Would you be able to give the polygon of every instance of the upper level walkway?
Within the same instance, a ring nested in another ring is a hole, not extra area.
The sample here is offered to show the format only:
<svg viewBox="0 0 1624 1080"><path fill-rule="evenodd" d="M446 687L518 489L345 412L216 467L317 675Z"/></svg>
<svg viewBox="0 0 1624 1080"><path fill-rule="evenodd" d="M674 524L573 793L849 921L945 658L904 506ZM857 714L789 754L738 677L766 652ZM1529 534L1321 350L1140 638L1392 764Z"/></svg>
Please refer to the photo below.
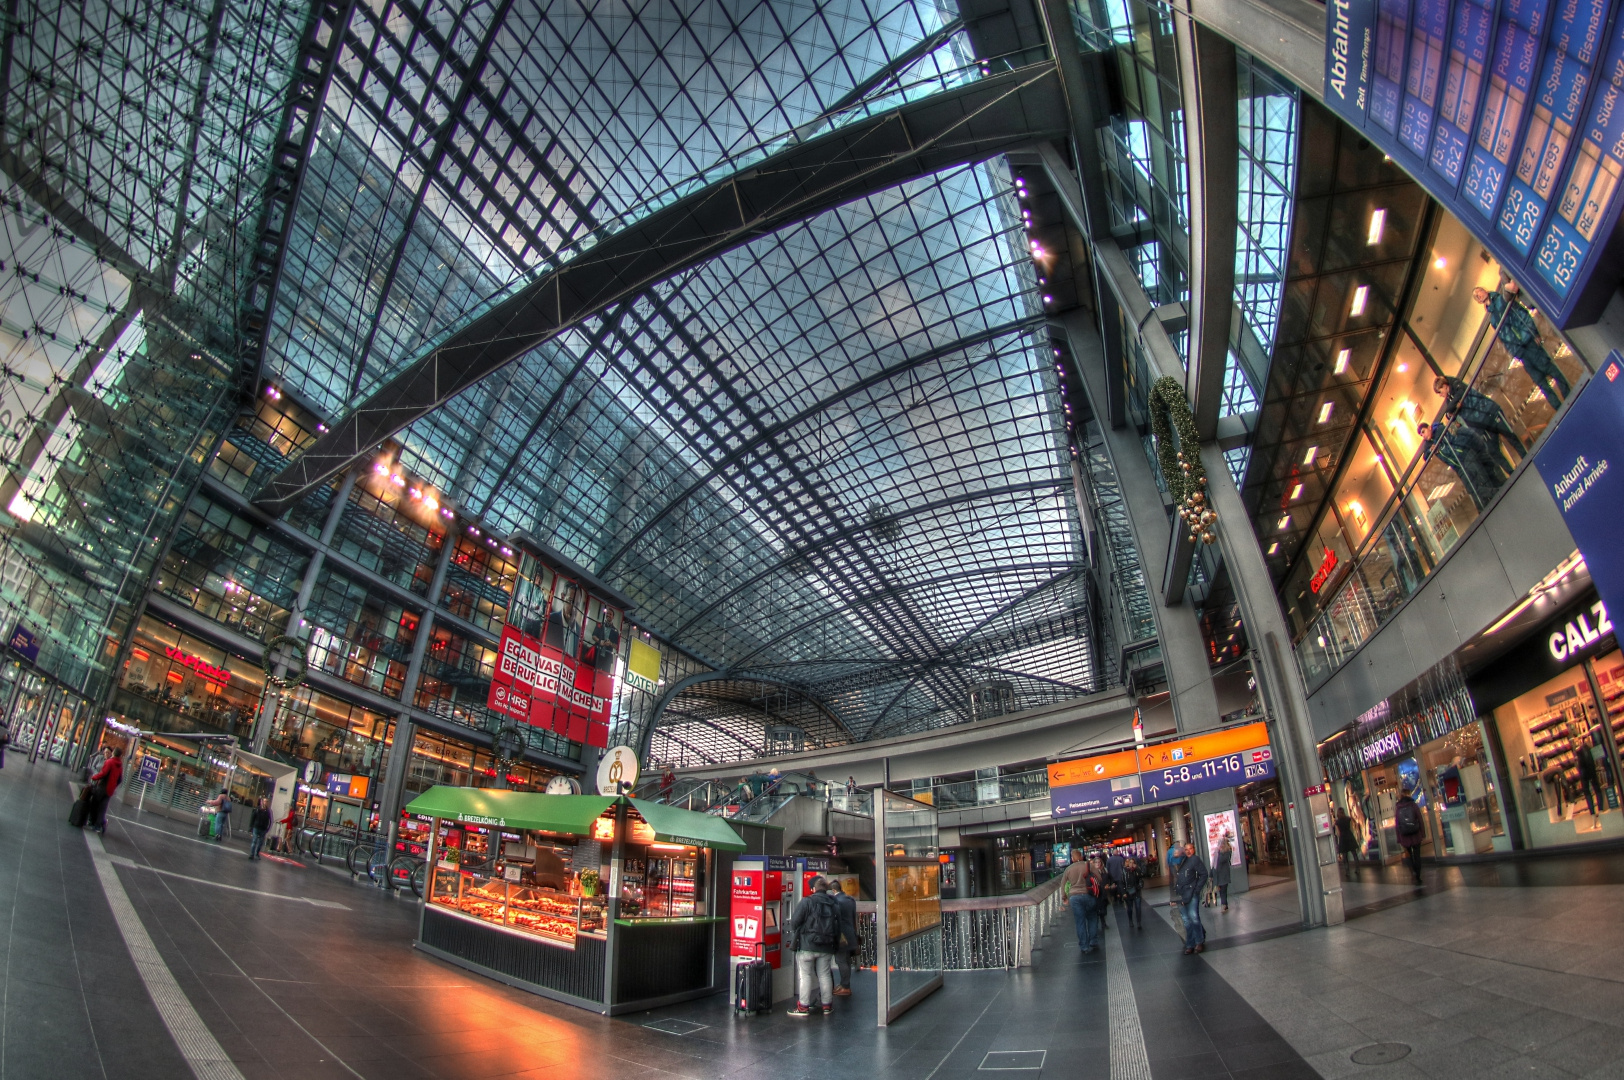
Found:
<svg viewBox="0 0 1624 1080"><path fill-rule="evenodd" d="M115 802L105 838L68 827L68 778L59 767L13 760L0 774L0 954L0 1080L53 1077L526 1078L530 1080L732 1080L855 1077L962 1080L991 1071L1110 1080L1291 1080L1316 1076L1556 1077L1612 1075L1624 1051L1624 931L1615 915L1624 896L1624 856L1432 870L1421 889L1367 869L1350 923L1330 930L1299 931L1289 879L1233 898L1229 914L1207 911L1212 945L1203 955L1185 956L1161 906L1135 932L1114 912L1102 951L1079 955L1068 918L1057 922L1028 969L948 973L945 988L885 1029L877 1029L871 976L829 1017L733 1016L721 996L613 1020L528 995L414 952L415 903L288 860L249 862L239 843L209 844ZM1378 1066L1354 1063L1360 1057L1403 1057Z"/></svg>

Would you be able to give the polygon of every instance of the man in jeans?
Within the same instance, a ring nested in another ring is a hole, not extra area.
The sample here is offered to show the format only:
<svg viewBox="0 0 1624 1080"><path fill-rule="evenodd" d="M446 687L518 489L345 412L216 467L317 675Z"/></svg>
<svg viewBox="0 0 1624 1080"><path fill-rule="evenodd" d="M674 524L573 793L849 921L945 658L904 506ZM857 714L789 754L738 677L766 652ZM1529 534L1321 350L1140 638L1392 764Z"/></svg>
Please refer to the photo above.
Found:
<svg viewBox="0 0 1624 1080"><path fill-rule="evenodd" d="M1100 911L1104 900L1102 883L1087 860L1080 857L1073 860L1062 877L1062 894L1073 915L1080 953L1085 954L1092 952L1098 945L1100 930Z"/></svg>
<svg viewBox="0 0 1624 1080"><path fill-rule="evenodd" d="M260 798L251 814L250 825L252 838L249 859L256 860L260 858L260 853L262 849L271 824L271 817L266 798Z"/></svg>
<svg viewBox="0 0 1624 1080"><path fill-rule="evenodd" d="M787 1014L798 1017L810 1016L821 1000L821 1012L827 1016L833 1012L834 983L832 973L832 959L840 944L841 931L839 906L827 893L827 882L821 877L813 879L811 895L797 907L790 928L796 953L797 981L797 1004Z"/></svg>
<svg viewBox="0 0 1624 1080"><path fill-rule="evenodd" d="M1183 849L1183 859L1179 866L1173 890L1178 901L1185 930L1185 943L1184 954L1199 953L1204 951L1205 932L1200 917L1201 896L1208 877L1208 873L1204 860L1196 857L1194 845L1186 842Z"/></svg>
<svg viewBox="0 0 1624 1080"><path fill-rule="evenodd" d="M860 952L861 946L859 933L856 900L839 887L838 883L831 882L828 893L835 902L841 913L841 933L842 939L835 957L835 963L839 973L839 985L834 988L834 996L851 996L851 984L852 956Z"/></svg>

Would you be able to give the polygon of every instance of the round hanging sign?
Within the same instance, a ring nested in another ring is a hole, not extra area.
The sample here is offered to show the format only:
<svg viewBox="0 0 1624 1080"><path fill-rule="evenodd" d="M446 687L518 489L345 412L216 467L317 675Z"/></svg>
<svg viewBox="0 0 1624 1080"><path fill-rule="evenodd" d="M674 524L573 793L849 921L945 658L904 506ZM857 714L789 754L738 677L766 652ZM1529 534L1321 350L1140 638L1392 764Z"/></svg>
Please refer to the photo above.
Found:
<svg viewBox="0 0 1624 1080"><path fill-rule="evenodd" d="M627 746L621 745L607 749L599 764L597 775L597 790L600 795L614 796L630 790L635 786L639 777L639 765L635 751Z"/></svg>

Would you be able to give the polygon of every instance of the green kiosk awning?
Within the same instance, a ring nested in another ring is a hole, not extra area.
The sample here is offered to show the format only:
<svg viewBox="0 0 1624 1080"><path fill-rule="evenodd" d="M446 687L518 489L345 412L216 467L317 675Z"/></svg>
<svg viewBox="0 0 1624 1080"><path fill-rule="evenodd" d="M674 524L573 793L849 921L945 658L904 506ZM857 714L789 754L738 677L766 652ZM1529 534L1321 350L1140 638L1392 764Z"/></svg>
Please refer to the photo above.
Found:
<svg viewBox="0 0 1624 1080"><path fill-rule="evenodd" d="M404 810L413 814L503 828L547 831L588 835L594 821L617 802L615 797L588 795L558 795L490 789L437 786L414 799ZM725 819L644 800L622 797L652 829L657 840L735 852L745 851L745 845Z"/></svg>
<svg viewBox="0 0 1624 1080"><path fill-rule="evenodd" d="M632 798L629 802L653 830L657 839L668 842L705 847L725 851L742 852L747 848L734 829L723 818L672 807L665 804Z"/></svg>
<svg viewBox="0 0 1624 1080"><path fill-rule="evenodd" d="M474 824L585 835L589 833L593 822L616 801L613 797L586 795L549 795L541 793L445 786L436 786L416 798L405 808L406 812Z"/></svg>

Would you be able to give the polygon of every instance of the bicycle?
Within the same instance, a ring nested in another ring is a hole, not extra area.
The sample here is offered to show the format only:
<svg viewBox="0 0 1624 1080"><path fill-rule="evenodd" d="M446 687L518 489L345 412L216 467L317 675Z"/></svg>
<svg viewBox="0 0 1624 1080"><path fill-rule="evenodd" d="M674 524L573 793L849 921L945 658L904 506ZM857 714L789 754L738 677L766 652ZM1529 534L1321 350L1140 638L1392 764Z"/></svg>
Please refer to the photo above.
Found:
<svg viewBox="0 0 1624 1080"><path fill-rule="evenodd" d="M388 863L388 881L391 887L399 889L409 887L417 897L422 898L427 872L427 860L415 856L402 854L394 857Z"/></svg>

